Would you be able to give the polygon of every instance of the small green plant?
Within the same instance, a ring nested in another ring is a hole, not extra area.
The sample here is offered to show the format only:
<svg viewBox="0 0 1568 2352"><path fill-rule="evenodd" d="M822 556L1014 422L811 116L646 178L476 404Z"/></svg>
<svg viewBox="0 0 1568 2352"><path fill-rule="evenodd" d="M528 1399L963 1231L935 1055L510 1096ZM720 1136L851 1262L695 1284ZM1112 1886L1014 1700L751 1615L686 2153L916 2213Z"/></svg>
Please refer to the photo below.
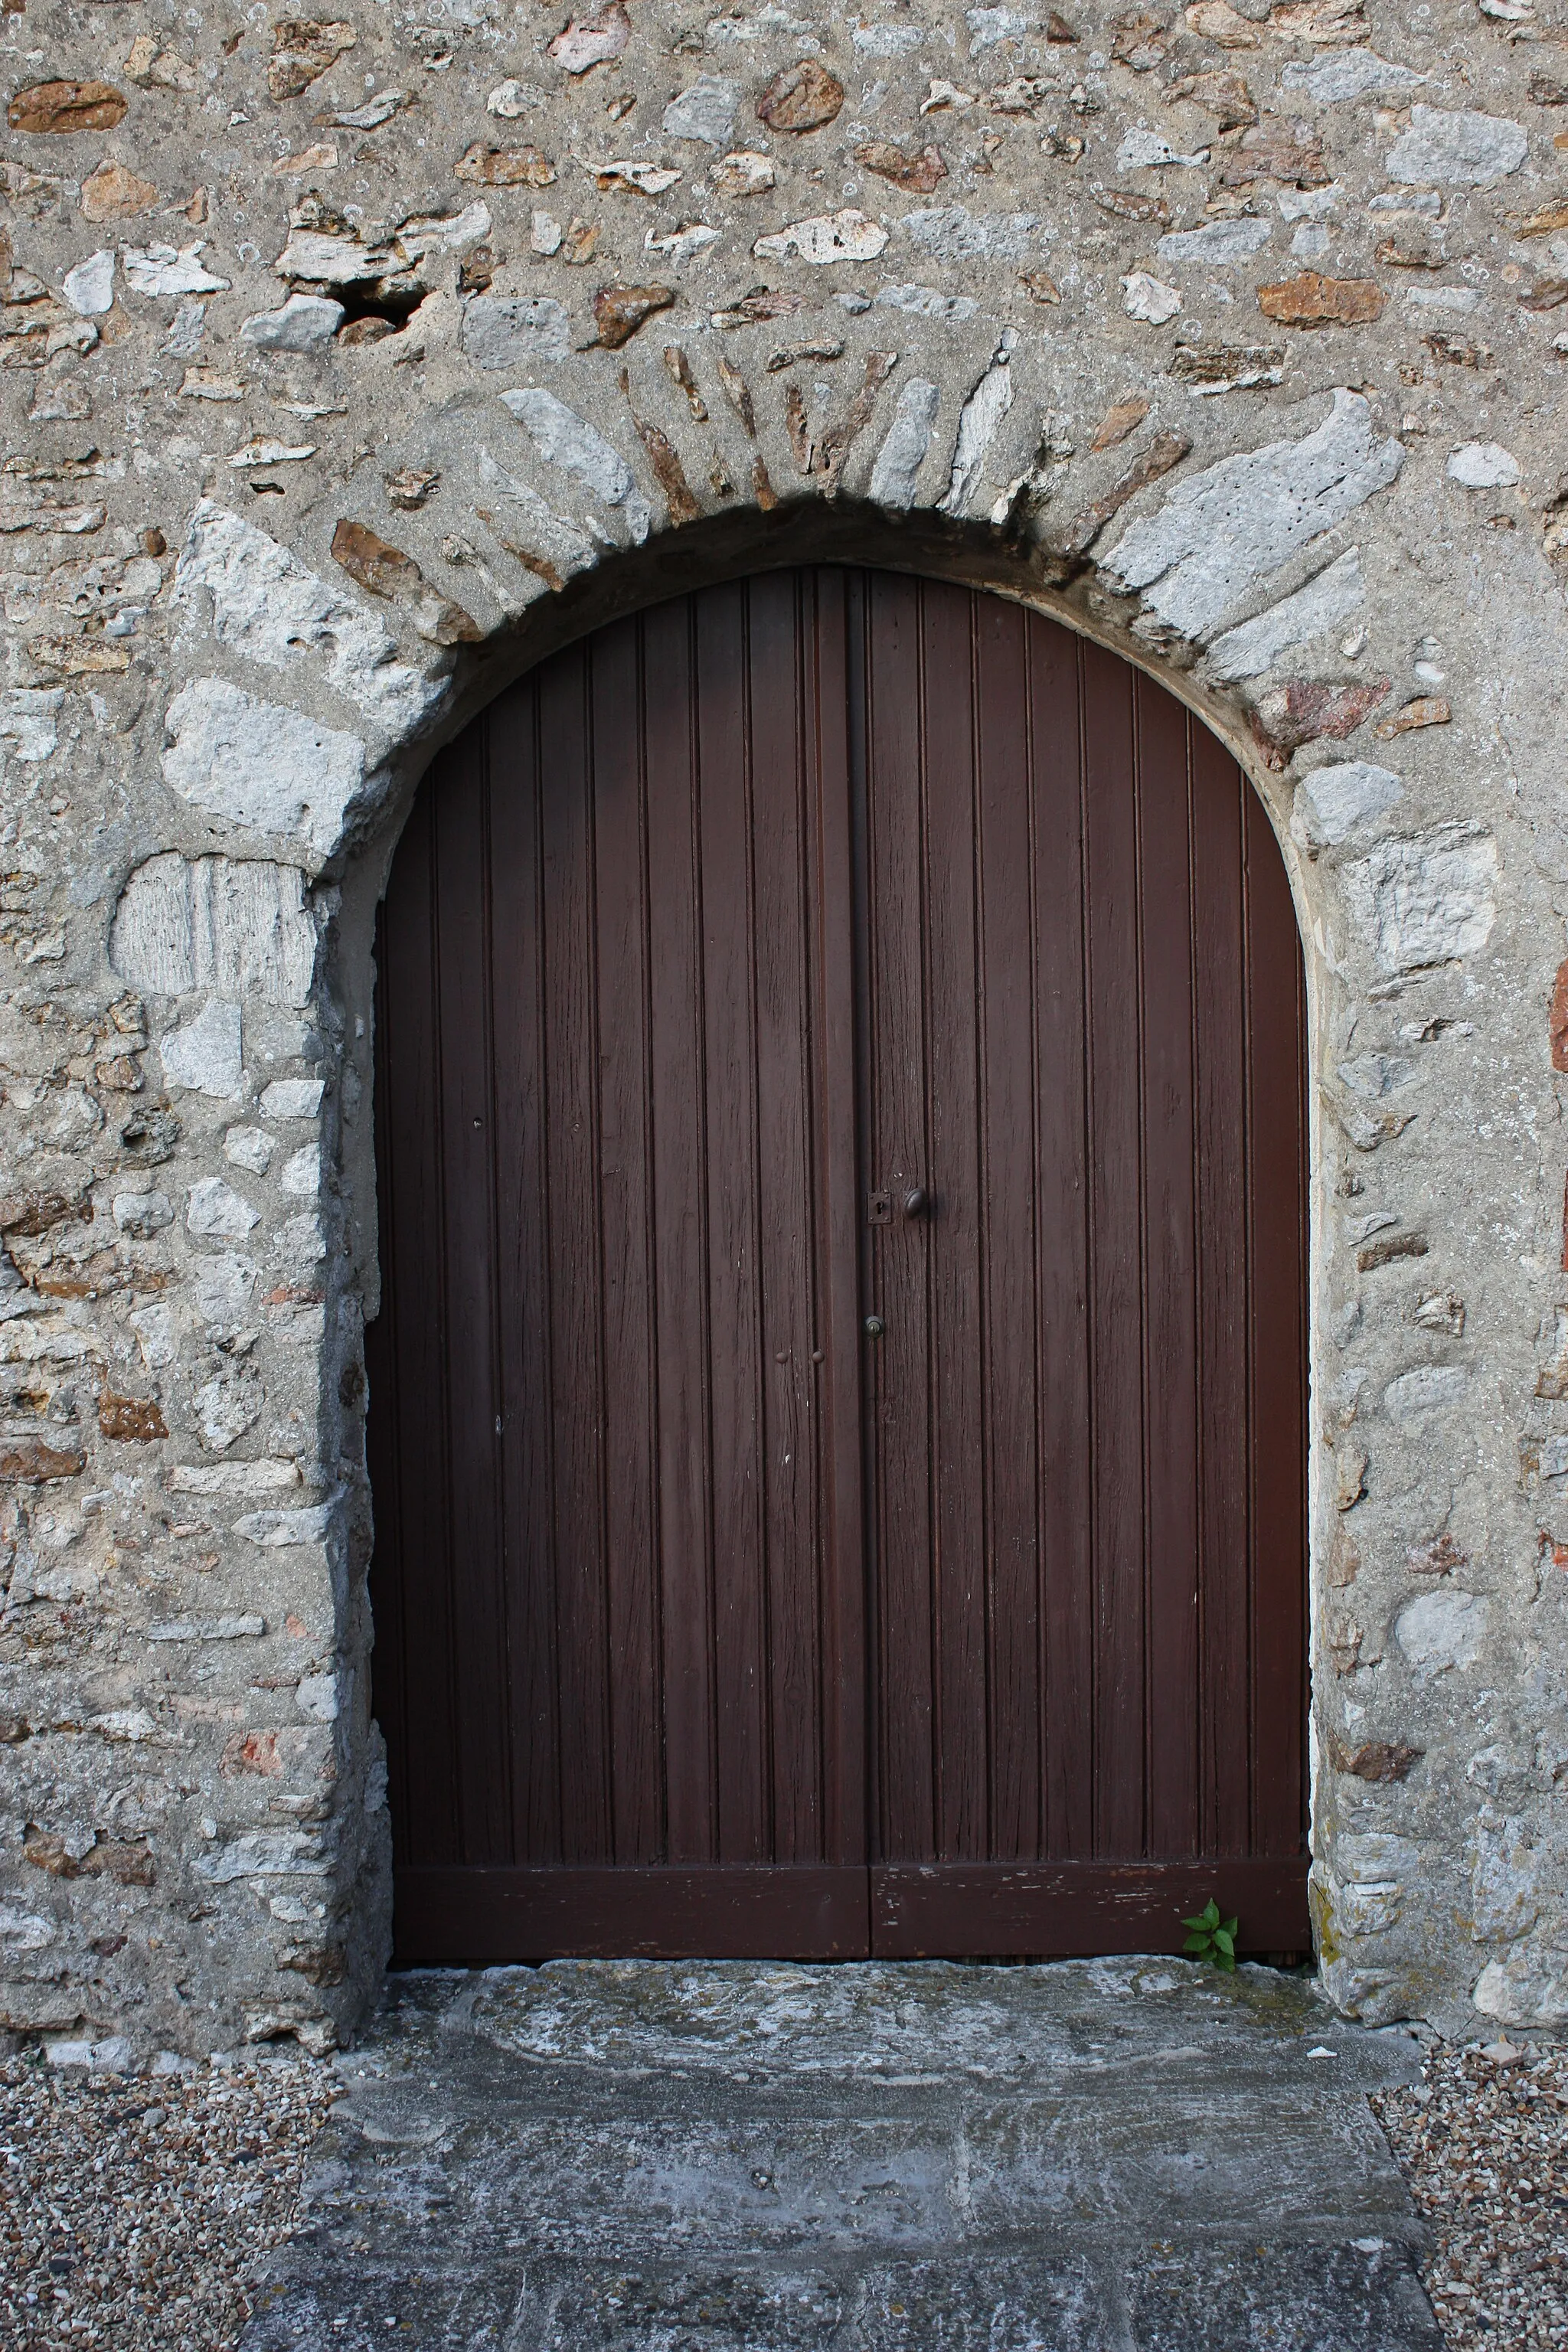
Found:
<svg viewBox="0 0 1568 2352"><path fill-rule="evenodd" d="M1236 1967L1235 1940L1238 1926L1238 1917L1223 1919L1217 1903L1211 1897L1199 1915L1184 1918L1182 1924L1190 1930L1184 1946L1186 1954L1201 1960L1207 1960L1222 1971L1233 1972Z"/></svg>

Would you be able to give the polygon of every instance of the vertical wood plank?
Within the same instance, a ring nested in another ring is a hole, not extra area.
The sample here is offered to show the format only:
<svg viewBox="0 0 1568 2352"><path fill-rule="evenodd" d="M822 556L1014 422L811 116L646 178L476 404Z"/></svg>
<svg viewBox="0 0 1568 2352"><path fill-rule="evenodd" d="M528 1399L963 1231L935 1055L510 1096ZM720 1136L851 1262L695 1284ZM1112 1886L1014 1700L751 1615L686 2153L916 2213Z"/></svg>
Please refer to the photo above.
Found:
<svg viewBox="0 0 1568 2352"><path fill-rule="evenodd" d="M611 1859L604 1428L603 1280L598 1175L600 1161L597 1108L598 1009L595 985L592 777L592 655L584 646L549 670L539 684L545 938L546 1171L552 1276L550 1289L553 1483L563 1859L582 1862Z"/></svg>
<svg viewBox="0 0 1568 2352"><path fill-rule="evenodd" d="M941 1635L934 1619L931 1353L927 1239L899 1220L867 1229L865 1313L881 1317L885 1335L865 1346L865 1393L871 1427L878 1675L879 1853L885 1857L924 1861L937 1853L936 1774L940 1738L935 1680ZM866 941L865 1129L860 1215L868 1192L928 1181L926 1037L922 947L926 929L921 652L918 595L911 584L872 575L859 587L864 717L856 745L861 796L861 917Z"/></svg>
<svg viewBox="0 0 1568 2352"><path fill-rule="evenodd" d="M1096 1606L1095 1848L1106 1858L1131 1858L1144 1851L1144 1636L1142 1318L1144 1282L1138 1075L1141 1060L1134 706L1130 671L1102 649L1085 649L1089 1090L1092 1142L1090 1308L1094 1335L1091 1451Z"/></svg>
<svg viewBox="0 0 1568 2352"><path fill-rule="evenodd" d="M983 1076L978 1123L981 1154L979 1286L984 1322L979 1399L987 1499L987 1775L992 1793L988 1853L996 1860L1032 1859L1042 1853L1042 1752L1038 1339L1040 1318L1036 1154L1038 974L1033 885L1034 813L1028 662L1029 618L1022 609L994 598L975 599L978 1059Z"/></svg>
<svg viewBox="0 0 1568 2352"><path fill-rule="evenodd" d="M656 1343L658 1381L658 1510L668 1861L696 1864L717 1860L714 1643L709 1433L710 1411L707 1245L708 1148L703 1046L704 1033L691 608L687 600L653 609L643 617L646 793L647 811Z"/></svg>
<svg viewBox="0 0 1568 2352"><path fill-rule="evenodd" d="M496 1439L494 1234L487 750L483 733L471 733L449 752L433 805L436 939L438 965L436 1112L444 1212L438 1245L445 1301L444 1376L448 1402L447 1524L453 1559L465 1562L462 1604L451 1620L459 1815L462 1858L477 1864L504 1860L510 1849L510 1786L504 1698L504 1615Z"/></svg>
<svg viewBox="0 0 1568 2352"><path fill-rule="evenodd" d="M654 1507L656 1489L648 1113L647 902L642 751L641 627L626 619L600 633L593 646L595 992L598 1004L598 1203L603 1265L607 1656L613 1860L624 1864L655 1862L664 1850L663 1754Z"/></svg>
<svg viewBox="0 0 1568 2352"><path fill-rule="evenodd" d="M763 1402L759 1446L765 1582L761 1659L767 1744L763 1763L769 1800L764 1843L769 1858L781 1863L823 1860L820 1437L815 1405L818 1231L813 1166L814 1066L818 1053L810 970L817 942L810 887L808 781L803 749L802 581L785 572L753 581L746 591L746 674L753 881L760 1387Z"/></svg>
<svg viewBox="0 0 1568 2352"><path fill-rule="evenodd" d="M763 1860L765 1819L763 1504L758 1458L762 1430L754 906L751 849L752 786L745 706L746 604L739 586L705 593L695 599L696 718L701 862L704 1098L708 1144L708 1283L714 1408L710 1422L717 1748L718 1859L740 1863Z"/></svg>
<svg viewBox="0 0 1568 2352"><path fill-rule="evenodd" d="M867 1625L871 1573L867 1490L871 1454L862 1417L861 1248L863 1226L861 1052L866 1028L865 928L858 914L857 796L863 813L863 601L838 570L822 570L809 577L810 624L804 635L805 740L812 825L811 873L819 914L812 985L817 1040L815 1173L822 1206L821 1316L813 1356L824 1430L826 1545L822 1607L823 1628L825 1859L847 1864L867 1860L879 1804L870 1728L877 1662Z"/></svg>
<svg viewBox="0 0 1568 2352"><path fill-rule="evenodd" d="M1083 646L1064 630L1037 619L1029 627L1029 682L1036 806L1032 862L1037 928L1038 1102L1036 1141L1041 1257L1037 1351L1041 1395L1045 1853L1065 1859L1087 1858L1094 1852L1093 1758L1095 1754L1091 1338L1089 1259L1090 1156L1088 1094L1085 791L1087 780L1081 708Z"/></svg>
<svg viewBox="0 0 1568 2352"><path fill-rule="evenodd" d="M1249 1816L1248 1529L1247 1213L1246 1195L1247 1065L1242 881L1244 782L1218 742L1201 730L1193 739L1194 985L1197 1013L1198 1251L1200 1434L1199 1439L1201 1723L1205 1852L1222 1854L1246 1852Z"/></svg>
<svg viewBox="0 0 1568 2352"><path fill-rule="evenodd" d="M977 932L975 631L978 600L968 592L928 582L921 587L923 804L916 805L909 786L888 804L923 848L924 1141L921 1156L884 1171L893 1188L895 1222L887 1237L888 1250L906 1255L926 1294L934 1509L931 1570L939 1732L935 1842L938 1857L955 1860L989 1852L987 1587L993 1539L985 1478L986 1331L983 1316L985 1210L982 1147L986 1076L979 1061L983 1004ZM927 1217L904 1218L899 1203L911 1182L931 1186L935 1207Z"/></svg>
<svg viewBox="0 0 1568 2352"><path fill-rule="evenodd" d="M562 1860L558 1629L555 1592L552 1433L547 1403L552 1394L549 1213L546 1161L544 920L537 679L515 688L486 714L489 770L491 929L496 1018L492 1048L497 1201L500 1462L506 1580L513 1852L553 1863Z"/></svg>
<svg viewBox="0 0 1568 2352"><path fill-rule="evenodd" d="M1147 1809L1149 1852L1167 1859L1198 1851L1197 1642L1197 1433L1194 1200L1193 936L1186 713L1142 676L1137 682L1142 964L1141 1119L1143 1137L1146 1445L1145 1470Z"/></svg>

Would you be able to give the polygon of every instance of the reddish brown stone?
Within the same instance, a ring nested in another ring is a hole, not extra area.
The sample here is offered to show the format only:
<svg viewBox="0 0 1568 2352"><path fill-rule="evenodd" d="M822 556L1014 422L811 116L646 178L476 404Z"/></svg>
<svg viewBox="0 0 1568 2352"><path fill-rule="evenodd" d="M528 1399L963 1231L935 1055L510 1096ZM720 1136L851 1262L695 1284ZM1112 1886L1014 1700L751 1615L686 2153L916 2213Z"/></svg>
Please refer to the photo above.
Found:
<svg viewBox="0 0 1568 2352"><path fill-rule="evenodd" d="M870 141L853 151L857 163L910 193L930 194L947 174L947 166L938 148L930 142L914 156L888 141Z"/></svg>
<svg viewBox="0 0 1568 2352"><path fill-rule="evenodd" d="M371 593L394 600L422 583L423 575L418 563L363 525L343 518L335 528L331 551L337 562Z"/></svg>
<svg viewBox="0 0 1568 2352"><path fill-rule="evenodd" d="M219 1764L220 1774L229 1779L252 1774L262 1777L279 1777L286 1768L279 1750L279 1734L275 1729L237 1732L226 1745Z"/></svg>
<svg viewBox="0 0 1568 2352"><path fill-rule="evenodd" d="M1405 239L1394 236L1381 240L1375 248L1374 258L1380 266L1436 271L1446 267L1447 257L1441 247L1420 236Z"/></svg>
<svg viewBox="0 0 1568 2352"><path fill-rule="evenodd" d="M1117 445L1126 438L1147 415L1152 404L1147 395L1134 394L1114 404L1108 409L1089 445L1092 451L1100 451Z"/></svg>
<svg viewBox="0 0 1568 2352"><path fill-rule="evenodd" d="M0 1478L30 1483L47 1483L64 1480L79 1475L85 1466L85 1455L79 1448L57 1449L36 1436L0 1442Z"/></svg>
<svg viewBox="0 0 1568 2352"><path fill-rule="evenodd" d="M1375 731L1379 740L1390 740L1405 732L1451 723L1451 707L1446 698L1437 697L1416 698L1379 725Z"/></svg>
<svg viewBox="0 0 1568 2352"><path fill-rule="evenodd" d="M675 289L659 284L637 287L603 289L595 295L594 310L600 345L607 349L618 349L626 343L649 317L672 306L676 299Z"/></svg>
<svg viewBox="0 0 1568 2352"><path fill-rule="evenodd" d="M1425 1752L1401 1743L1368 1742L1348 1750L1337 1734L1330 1734L1330 1760L1334 1769L1376 1784L1403 1781Z"/></svg>
<svg viewBox="0 0 1568 2352"><path fill-rule="evenodd" d="M24 1835L23 1853L26 1862L51 1874L67 1879L93 1876L110 1877L121 1885L152 1886L156 1874L150 1848L146 1844L98 1840L87 1853L78 1857L68 1853L64 1838L28 1823Z"/></svg>
<svg viewBox="0 0 1568 2352"><path fill-rule="evenodd" d="M1447 1575L1467 1564L1468 1556L1447 1529L1424 1545L1409 1547L1406 1551L1406 1566L1413 1573L1436 1576Z"/></svg>
<svg viewBox="0 0 1568 2352"><path fill-rule="evenodd" d="M342 21L280 20L274 26L274 49L267 69L269 95L280 101L299 96L334 64L339 57L357 44L354 26Z"/></svg>
<svg viewBox="0 0 1568 2352"><path fill-rule="evenodd" d="M1293 751L1307 742L1322 739L1343 740L1361 725L1391 688L1387 677L1338 688L1314 680L1294 679L1265 696L1249 717L1253 734L1270 768L1282 771Z"/></svg>
<svg viewBox="0 0 1568 2352"><path fill-rule="evenodd" d="M1358 1271L1368 1272L1402 1259L1424 1256L1428 1251L1427 1239L1419 1233L1395 1233L1380 1234L1358 1249L1356 1258Z"/></svg>
<svg viewBox="0 0 1568 2352"><path fill-rule="evenodd" d="M642 441L665 499L671 525L677 527L694 520L701 510L673 444L658 426L642 418L632 402L628 370L622 368L619 377L620 386L631 412L633 423Z"/></svg>
<svg viewBox="0 0 1568 2352"><path fill-rule="evenodd" d="M1163 226L1170 222L1169 207L1163 198L1121 189L1100 188L1091 191L1093 200L1100 209L1117 217L1142 223L1154 223Z"/></svg>
<svg viewBox="0 0 1568 2352"><path fill-rule="evenodd" d="M335 560L362 586L373 594L410 605L420 635L442 646L478 641L481 632L466 611L428 585L416 562L363 524L342 518L335 529L331 551Z"/></svg>
<svg viewBox="0 0 1568 2352"><path fill-rule="evenodd" d="M106 160L81 184L80 206L84 217L92 223L133 216L148 210L158 201L159 192L155 184L134 174L120 163Z"/></svg>
<svg viewBox="0 0 1568 2352"><path fill-rule="evenodd" d="M756 103L756 116L775 131L802 134L825 127L835 120L843 107L845 94L842 84L816 59L806 58L775 76Z"/></svg>
<svg viewBox="0 0 1568 2352"><path fill-rule="evenodd" d="M1167 473L1190 452L1190 437L1179 434L1168 433L1158 436L1103 497L1084 510L1058 535L1053 536L1049 543L1055 553L1073 561L1086 553L1101 529L1137 492Z"/></svg>
<svg viewBox="0 0 1568 2352"><path fill-rule="evenodd" d="M1542 313L1554 310L1568 302L1568 277L1542 280L1519 298L1521 307L1528 311Z"/></svg>
<svg viewBox="0 0 1568 2352"><path fill-rule="evenodd" d="M1386 291L1373 279L1337 279L1309 269L1290 279L1265 285L1257 289L1258 304L1265 315L1282 323L1310 327L1331 324L1361 324L1378 320L1387 301Z"/></svg>
<svg viewBox="0 0 1568 2352"><path fill-rule="evenodd" d="M1559 1072L1568 1072L1568 960L1559 966L1552 999L1549 1019L1552 1067Z"/></svg>
<svg viewBox="0 0 1568 2352"><path fill-rule="evenodd" d="M1258 109L1247 84L1237 72L1215 69L1183 77L1170 86L1165 94L1168 101L1186 100L1216 117L1221 132L1256 123Z"/></svg>
<svg viewBox="0 0 1568 2352"><path fill-rule="evenodd" d="M547 156L531 145L503 147L475 142L454 165L454 175L461 181L480 185L543 187L555 182L555 168Z"/></svg>
<svg viewBox="0 0 1568 2352"><path fill-rule="evenodd" d="M113 129L124 119L129 103L122 91L100 81L50 80L22 89L9 101L6 117L11 130L34 133L65 133Z"/></svg>
<svg viewBox="0 0 1568 2352"><path fill-rule="evenodd" d="M768 321L796 314L805 307L805 296L792 289L773 289L762 287L751 290L735 304L713 314L713 324L725 330Z"/></svg>
<svg viewBox="0 0 1568 2352"><path fill-rule="evenodd" d="M91 1221L92 1212L89 1195L85 1192L73 1197L58 1192L26 1191L0 1198L0 1233L19 1237L39 1235L59 1224L76 1220Z"/></svg>
<svg viewBox="0 0 1568 2352"><path fill-rule="evenodd" d="M1221 185L1244 185L1264 178L1300 187L1325 186L1331 176L1324 161L1321 138L1305 123L1274 117L1246 130L1228 150L1218 173Z"/></svg>
<svg viewBox="0 0 1568 2352"><path fill-rule="evenodd" d="M166 1438L169 1433L159 1405L153 1400L118 1395L106 1391L99 1401L99 1426L104 1437L121 1442L148 1442Z"/></svg>

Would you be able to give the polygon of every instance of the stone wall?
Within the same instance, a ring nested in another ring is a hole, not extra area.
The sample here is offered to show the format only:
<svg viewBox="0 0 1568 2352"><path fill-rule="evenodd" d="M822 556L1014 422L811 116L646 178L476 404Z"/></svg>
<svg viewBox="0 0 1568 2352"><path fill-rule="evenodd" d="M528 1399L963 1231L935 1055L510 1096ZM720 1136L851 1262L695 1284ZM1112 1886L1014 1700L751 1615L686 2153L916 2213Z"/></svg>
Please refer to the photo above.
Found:
<svg viewBox="0 0 1568 2352"><path fill-rule="evenodd" d="M0 1044L0 2028L200 2048L289 2032L317 2049L351 2026L386 1955L389 1828L370 1698L362 1326L377 1303L369 1066L374 902L429 751L540 653L627 605L755 565L844 554L994 583L1119 646L1197 707L1245 760L1285 842L1309 954L1314 1076L1314 1896L1327 1984L1352 2014L1424 2014L1458 2032L1568 2016L1563 1622L1568 1595L1568 1273L1564 1272L1567 828L1561 709L1568 662L1568 47L1552 0L1210 0L1152 9L749 0L728 16L621 0L574 16L505 0L357 0L341 22L142 0L11 0L0 316L4 1030Z"/></svg>

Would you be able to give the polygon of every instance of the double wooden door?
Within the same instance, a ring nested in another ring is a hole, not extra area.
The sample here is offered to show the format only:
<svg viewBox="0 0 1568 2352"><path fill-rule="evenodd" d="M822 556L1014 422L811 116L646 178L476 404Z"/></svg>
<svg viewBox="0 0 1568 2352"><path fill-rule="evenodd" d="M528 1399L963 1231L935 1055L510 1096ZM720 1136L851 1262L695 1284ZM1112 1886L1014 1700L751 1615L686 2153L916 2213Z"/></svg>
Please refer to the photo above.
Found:
<svg viewBox="0 0 1568 2352"><path fill-rule="evenodd" d="M1113 656L1012 603L909 577L826 569L770 574L648 609L552 657L495 703L432 769L397 853L378 936L376 1103L384 1307L369 1334L375 1708L389 1745L399 1957L480 1962L561 1954L1041 1954L1180 1948L1180 1916L1215 1893L1254 1949L1304 1949L1304 1022L1300 951L1278 846L1237 766L1173 698Z"/></svg>

